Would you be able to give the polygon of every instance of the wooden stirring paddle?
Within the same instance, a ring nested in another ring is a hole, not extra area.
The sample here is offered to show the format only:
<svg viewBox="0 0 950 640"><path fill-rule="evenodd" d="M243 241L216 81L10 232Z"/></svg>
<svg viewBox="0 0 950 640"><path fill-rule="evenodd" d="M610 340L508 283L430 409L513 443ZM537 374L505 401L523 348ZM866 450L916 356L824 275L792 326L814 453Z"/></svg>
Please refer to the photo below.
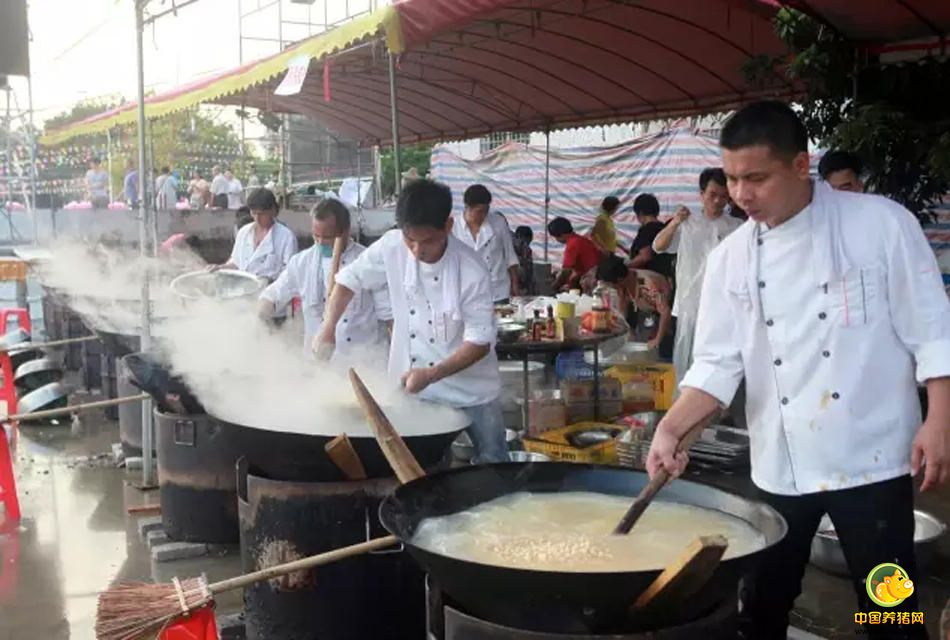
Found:
<svg viewBox="0 0 950 640"><path fill-rule="evenodd" d="M666 470L661 468L642 489L613 531L617 535L627 535L660 490L670 480L671 476ZM681 440L677 448L677 453L688 451L699 437L704 429L710 425L720 412L716 411L705 419L701 420L689 430Z"/></svg>
<svg viewBox="0 0 950 640"><path fill-rule="evenodd" d="M400 482L404 484L413 480L425 476L425 472L414 457L401 437L381 409L376 401L354 369L349 369L350 380L357 398L369 421L380 447Z"/></svg>

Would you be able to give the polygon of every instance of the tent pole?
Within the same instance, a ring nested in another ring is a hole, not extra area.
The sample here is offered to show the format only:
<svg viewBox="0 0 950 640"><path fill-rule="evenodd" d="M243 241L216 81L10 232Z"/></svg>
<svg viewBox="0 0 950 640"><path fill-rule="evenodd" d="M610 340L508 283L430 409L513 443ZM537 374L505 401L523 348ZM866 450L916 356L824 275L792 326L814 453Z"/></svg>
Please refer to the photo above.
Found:
<svg viewBox="0 0 950 640"><path fill-rule="evenodd" d="M393 145L393 156L395 180L395 195L398 196L401 192L401 178L400 155L399 132L399 121L395 58L394 54L390 53L389 58L389 77L391 100L391 114Z"/></svg>
<svg viewBox="0 0 950 640"><path fill-rule="evenodd" d="M113 171L113 164L112 143L111 128L106 130L107 138L107 161L108 181L109 203L113 202L114 197Z"/></svg>
<svg viewBox="0 0 950 640"><path fill-rule="evenodd" d="M550 128L545 128L545 185L544 208L544 261L548 263L549 255L549 242L547 228L549 221L550 195Z"/></svg>
<svg viewBox="0 0 950 640"><path fill-rule="evenodd" d="M38 244L37 217L36 207L37 185L38 174L37 169L36 154L37 140L34 122L34 116L32 82L32 75L27 75L28 104L29 131L30 157L30 195L29 210L31 215L34 246Z"/></svg>
<svg viewBox="0 0 950 640"><path fill-rule="evenodd" d="M148 208L146 204L146 171L145 128L146 124L144 100L144 59L143 42L144 20L143 13L145 3L149 0L135 0L135 7L137 81L137 122L139 205L139 229L140 255L143 260L150 255ZM147 487L154 485L152 451L153 417L151 399L142 402L142 486ZM142 283L141 296L141 346L144 353L151 349L151 317L148 270L146 268Z"/></svg>

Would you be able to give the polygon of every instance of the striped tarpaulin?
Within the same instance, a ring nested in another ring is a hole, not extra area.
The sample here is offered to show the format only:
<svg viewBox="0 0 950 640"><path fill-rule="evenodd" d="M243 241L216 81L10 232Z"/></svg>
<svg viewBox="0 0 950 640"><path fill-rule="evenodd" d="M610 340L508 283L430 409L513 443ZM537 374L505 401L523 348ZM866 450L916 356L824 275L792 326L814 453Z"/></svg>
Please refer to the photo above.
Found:
<svg viewBox="0 0 950 640"><path fill-rule="evenodd" d="M586 233L590 228L603 198L612 194L621 200L621 208L615 218L621 243L628 247L638 227L632 208L634 198L641 193L653 193L659 199L663 216L671 214L680 203L698 212L699 204L698 174L706 167L720 166L720 156L716 138L685 128L677 128L626 142L617 146L550 149L550 203L549 220L561 215L570 219L579 233ZM545 147L509 143L475 160L462 159L444 146L435 147L432 154L432 177L449 185L453 193L456 215L461 215L463 191L471 184L483 183L493 194L492 209L505 215L512 229L520 225L530 226L534 232L536 261L543 259L544 238ZM549 245L550 262L559 262L562 248L552 239Z"/></svg>

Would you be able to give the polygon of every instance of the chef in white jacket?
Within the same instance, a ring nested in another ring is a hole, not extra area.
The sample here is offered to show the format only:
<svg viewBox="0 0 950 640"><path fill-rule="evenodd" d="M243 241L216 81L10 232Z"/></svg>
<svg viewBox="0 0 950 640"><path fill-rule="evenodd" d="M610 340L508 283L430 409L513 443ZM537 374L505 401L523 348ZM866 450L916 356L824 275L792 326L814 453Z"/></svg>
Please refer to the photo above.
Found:
<svg viewBox="0 0 950 640"><path fill-rule="evenodd" d="M498 303L507 303L511 296L519 296L518 273L519 261L513 245L513 236L507 222L501 215L490 210L492 195L486 187L480 184L469 186L464 193L464 208L463 215L455 219L453 229L454 236L474 250L483 260L490 274L493 302Z"/></svg>
<svg viewBox="0 0 950 640"><path fill-rule="evenodd" d="M880 563L893 563L920 589L913 544L913 476L923 472L922 492L946 482L950 476L950 308L936 260L914 216L895 202L878 196L835 191L809 178L808 136L800 120L786 104L761 101L739 111L723 126L720 141L731 196L751 219L713 251L706 267L694 347L694 362L683 380L679 399L659 424L646 464L651 475L662 467L675 474L683 471L686 455L675 453L678 440L706 416L729 403L744 375L753 480L763 499L785 517L789 533L764 556L750 582L744 610L751 638L785 638L791 608L799 592L813 537L823 515L828 514L840 540L862 611L881 610L866 588L869 573ZM924 626L871 625L866 629L871 637L919 637ZM921 424L917 385L926 385L930 411ZM919 611L916 593L888 611Z"/></svg>
<svg viewBox="0 0 950 640"><path fill-rule="evenodd" d="M321 328L329 289L334 243L337 237L350 235L350 212L340 200L326 199L315 205L311 213L314 245L292 257L287 267L273 283L264 289L260 297L259 314L267 320L285 308L294 297L300 297L304 322L304 344L307 354L312 353L310 346ZM391 320L388 292L384 286L372 291L361 291L356 294L337 326L336 337L337 353L352 353L355 347L371 347L381 345L386 334L379 324ZM350 240L341 257L341 268L353 263L366 248Z"/></svg>
<svg viewBox="0 0 950 640"><path fill-rule="evenodd" d="M222 268L237 269L265 279L269 282L275 281L297 251L297 241L294 232L277 220L279 208L274 193L265 188L250 192L247 204L254 221L244 226L237 232L231 255L227 263L213 267L213 271Z"/></svg>
<svg viewBox="0 0 950 640"><path fill-rule="evenodd" d="M338 273L325 322L314 347L322 356L336 341L336 327L357 292L388 285L394 321L388 371L409 392L421 398L463 410L472 422L468 430L474 445L477 462L500 462L508 459L499 396L501 382L494 348L495 330L489 274L481 257L452 235L452 193L445 185L421 179L405 186L396 207L397 229L389 232Z"/></svg>

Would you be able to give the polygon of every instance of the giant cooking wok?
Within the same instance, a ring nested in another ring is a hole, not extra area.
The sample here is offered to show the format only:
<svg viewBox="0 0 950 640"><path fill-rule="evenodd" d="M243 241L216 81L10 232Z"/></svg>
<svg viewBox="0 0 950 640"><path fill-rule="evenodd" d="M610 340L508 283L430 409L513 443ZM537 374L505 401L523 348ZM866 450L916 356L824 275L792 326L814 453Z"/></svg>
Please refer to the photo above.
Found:
<svg viewBox="0 0 950 640"><path fill-rule="evenodd" d="M380 518L383 526L400 539L417 562L429 573L431 579L469 614L504 625L535 631L586 634L608 632L614 633L645 630L643 624L630 623L626 610L659 574L661 570L633 572L570 572L514 569L462 560L425 550L411 543L418 524L425 518L455 513L504 495L520 491L541 492L587 491L634 497L648 480L646 473L612 467L549 462L488 465L455 469L421 478L400 487L380 505ZM785 521L773 508L700 483L676 480L663 489L657 499L711 508L744 520L763 533L766 547L754 553L723 559L712 578L698 594L690 597L689 610L696 616L737 593L738 580L749 570L763 550L779 542L788 531Z"/></svg>

